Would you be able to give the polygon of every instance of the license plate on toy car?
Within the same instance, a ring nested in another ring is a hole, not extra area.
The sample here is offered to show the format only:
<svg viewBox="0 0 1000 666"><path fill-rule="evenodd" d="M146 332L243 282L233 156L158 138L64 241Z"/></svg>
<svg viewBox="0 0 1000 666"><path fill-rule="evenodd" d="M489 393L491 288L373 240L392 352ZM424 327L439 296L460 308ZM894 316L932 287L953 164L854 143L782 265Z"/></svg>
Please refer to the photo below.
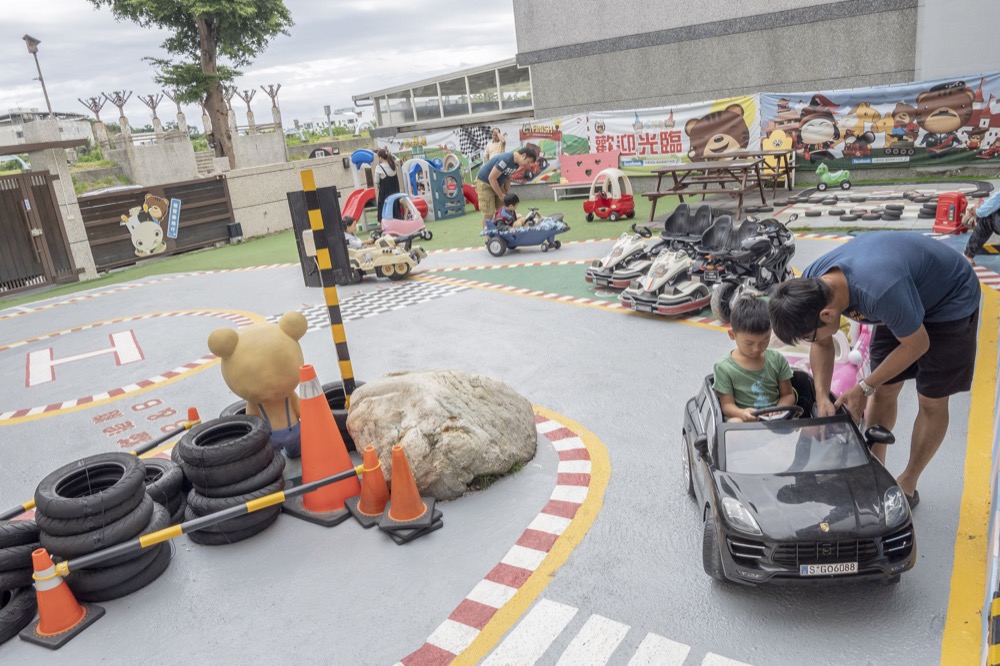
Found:
<svg viewBox="0 0 1000 666"><path fill-rule="evenodd" d="M820 564L806 564L800 565L800 576L820 576L837 575L857 573L858 569L857 562L844 562L842 563Z"/></svg>
<svg viewBox="0 0 1000 666"><path fill-rule="evenodd" d="M638 311L650 313L652 312L652 306L647 304L637 303L634 308Z"/></svg>
<svg viewBox="0 0 1000 666"><path fill-rule="evenodd" d="M704 282L714 282L718 281L719 277L719 273L715 270L705 270L702 278Z"/></svg>

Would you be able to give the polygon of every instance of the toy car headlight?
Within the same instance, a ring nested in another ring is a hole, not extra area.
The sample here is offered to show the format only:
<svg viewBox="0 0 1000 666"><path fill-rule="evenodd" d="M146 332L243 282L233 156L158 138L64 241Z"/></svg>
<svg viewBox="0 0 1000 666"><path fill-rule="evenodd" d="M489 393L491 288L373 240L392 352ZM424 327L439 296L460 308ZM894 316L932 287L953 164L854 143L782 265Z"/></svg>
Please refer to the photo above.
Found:
<svg viewBox="0 0 1000 666"><path fill-rule="evenodd" d="M904 522L907 516L907 505L903 491L897 486L893 486L886 490L884 497L884 505L886 526L890 528Z"/></svg>
<svg viewBox="0 0 1000 666"><path fill-rule="evenodd" d="M753 516L739 501L733 498L727 497L722 501L727 520L735 528L748 533L761 536L762 532Z"/></svg>

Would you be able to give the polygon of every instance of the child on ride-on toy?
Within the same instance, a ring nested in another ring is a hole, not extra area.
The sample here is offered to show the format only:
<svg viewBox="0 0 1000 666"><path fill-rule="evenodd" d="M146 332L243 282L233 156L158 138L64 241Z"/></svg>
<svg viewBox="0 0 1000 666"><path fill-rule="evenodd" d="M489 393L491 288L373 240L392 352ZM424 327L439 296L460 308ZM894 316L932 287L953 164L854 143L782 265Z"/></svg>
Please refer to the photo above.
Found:
<svg viewBox="0 0 1000 666"><path fill-rule="evenodd" d="M358 238L356 234L357 230L357 223L352 216L346 215L342 218L345 231L345 239L349 249L360 249L364 246L373 244L375 239L371 238L363 240Z"/></svg>
<svg viewBox="0 0 1000 666"><path fill-rule="evenodd" d="M494 223L498 226L505 224L511 227L522 227L526 218L517 215L516 208L520 201L518 195L511 193L507 193L503 200L503 207L497 213L494 219Z"/></svg>
<svg viewBox="0 0 1000 666"><path fill-rule="evenodd" d="M736 344L736 349L715 364L713 388L718 395L721 408L728 422L744 422L757 421L754 411L768 407L794 405L796 400L791 384L792 370L787 361L780 352L768 348L771 338L771 327L766 304L756 296L746 295L739 298L732 306L729 336Z"/></svg>

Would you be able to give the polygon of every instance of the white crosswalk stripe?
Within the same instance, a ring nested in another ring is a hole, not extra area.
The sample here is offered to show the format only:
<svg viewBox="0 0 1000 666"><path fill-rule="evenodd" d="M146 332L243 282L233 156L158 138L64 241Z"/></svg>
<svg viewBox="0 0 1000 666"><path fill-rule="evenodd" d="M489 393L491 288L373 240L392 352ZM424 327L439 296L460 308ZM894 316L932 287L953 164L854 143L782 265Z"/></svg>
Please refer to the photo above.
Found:
<svg viewBox="0 0 1000 666"><path fill-rule="evenodd" d="M597 614L590 615L560 654L546 654L554 643L572 622L579 609L546 599L541 599L521 620L489 656L482 662L482 666L533 666L545 655L545 664L553 663L557 666L601 666L611 662L630 630L630 626ZM751 666L743 662L711 652L706 652L699 663L697 654L688 662L692 647L653 633L647 633L627 662L628 666L681 666L698 663L702 666ZM623 663L628 654L618 654L613 663ZM486 595L496 594L485 589L481 592Z"/></svg>

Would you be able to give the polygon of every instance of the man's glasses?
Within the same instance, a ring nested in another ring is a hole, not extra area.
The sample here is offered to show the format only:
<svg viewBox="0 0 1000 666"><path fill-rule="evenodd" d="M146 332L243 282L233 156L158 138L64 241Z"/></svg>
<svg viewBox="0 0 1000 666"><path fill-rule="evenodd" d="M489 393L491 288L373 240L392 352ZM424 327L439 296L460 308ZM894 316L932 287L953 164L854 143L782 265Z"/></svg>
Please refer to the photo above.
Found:
<svg viewBox="0 0 1000 666"><path fill-rule="evenodd" d="M811 337L804 337L803 340L807 342L812 343L816 342L817 336L822 323L820 317L821 313L817 313L816 318L812 330L813 331Z"/></svg>

